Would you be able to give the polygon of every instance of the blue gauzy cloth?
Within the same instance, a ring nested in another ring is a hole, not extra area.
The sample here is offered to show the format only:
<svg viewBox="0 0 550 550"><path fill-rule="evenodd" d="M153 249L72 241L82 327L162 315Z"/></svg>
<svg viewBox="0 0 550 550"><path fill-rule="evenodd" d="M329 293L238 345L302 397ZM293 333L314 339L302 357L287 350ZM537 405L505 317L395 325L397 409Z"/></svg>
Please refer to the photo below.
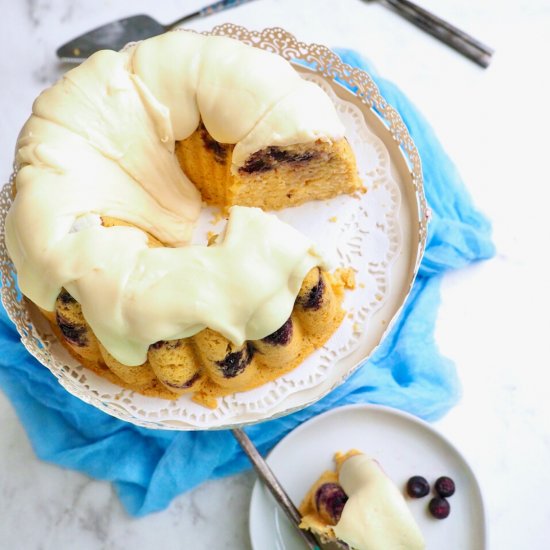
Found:
<svg viewBox="0 0 550 550"><path fill-rule="evenodd" d="M283 436L306 419L339 405L353 403L378 403L400 408L426 419L437 419L456 403L460 392L454 365L438 353L433 337L442 274L449 270L460 268L474 261L491 257L494 253L488 221L475 210L456 170L423 117L394 85L374 75L366 61L353 51L339 50L345 62L366 70L373 76L383 95L401 114L419 150L423 165L426 195L433 212L425 256L412 292L398 322L372 359L365 363L349 380L319 402L290 416L248 427L247 431L262 453L266 453ZM140 516L165 508L173 498L208 479L221 477L249 468L249 464L229 431L200 432L152 431L122 422L78 400L63 389L50 372L26 352L13 325L3 310L0 319L0 386L12 402L37 454L41 459L82 472L90 476L113 482L122 501L129 513Z"/></svg>

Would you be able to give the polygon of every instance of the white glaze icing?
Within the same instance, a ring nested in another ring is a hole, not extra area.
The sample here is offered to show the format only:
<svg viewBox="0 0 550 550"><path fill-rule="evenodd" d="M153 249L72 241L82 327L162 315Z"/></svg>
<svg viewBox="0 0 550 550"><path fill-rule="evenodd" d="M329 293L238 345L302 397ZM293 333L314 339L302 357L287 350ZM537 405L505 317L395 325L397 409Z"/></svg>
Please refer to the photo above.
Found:
<svg viewBox="0 0 550 550"><path fill-rule="evenodd" d="M22 129L17 146L17 195L6 220L6 244L17 271L20 290L40 307L53 312L58 293L64 286L81 304L85 318L108 351L123 364L138 365L145 361L148 347L152 342L190 336L207 326L220 332L235 343L261 338L276 330L288 317L305 274L322 260L306 237L274 217L256 209L233 207L222 243L211 246L187 246L200 211L201 196L181 170L174 155L175 141L189 137L202 119L209 133L220 142L236 144L232 167L235 171L250 154L268 145L290 145L318 139L340 139L344 130L329 99L318 87L303 80L282 58L223 37L206 37L192 33L174 32L147 40L124 52L100 51L40 95L33 105L33 114ZM97 224L98 216L113 216L137 226L106 228ZM148 248L146 235L147 231L172 248Z"/></svg>
<svg viewBox="0 0 550 550"><path fill-rule="evenodd" d="M335 535L355 550L425 550L424 539L403 497L396 486L386 475L375 460L363 454L349 457L343 464L339 473L339 482L349 498L344 507L340 520L334 528Z"/></svg>

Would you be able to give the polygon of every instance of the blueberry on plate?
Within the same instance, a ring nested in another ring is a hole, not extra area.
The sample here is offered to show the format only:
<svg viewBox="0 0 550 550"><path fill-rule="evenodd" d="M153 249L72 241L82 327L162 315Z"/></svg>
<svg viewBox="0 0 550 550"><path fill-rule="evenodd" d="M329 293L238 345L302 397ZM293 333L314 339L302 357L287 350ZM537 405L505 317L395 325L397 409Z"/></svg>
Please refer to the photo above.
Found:
<svg viewBox="0 0 550 550"><path fill-rule="evenodd" d="M408 481L406 486L407 494L412 498L421 498L429 494L430 488L428 481L424 477L420 476L412 476Z"/></svg>
<svg viewBox="0 0 550 550"><path fill-rule="evenodd" d="M450 513L450 504L445 498L441 497L435 497L430 500L429 505L429 510L432 516L437 519L444 519L448 517Z"/></svg>
<svg viewBox="0 0 550 550"><path fill-rule="evenodd" d="M442 476L437 479L434 485L435 490L439 496L444 497L449 497L453 495L455 491L455 483L451 478L446 476Z"/></svg>

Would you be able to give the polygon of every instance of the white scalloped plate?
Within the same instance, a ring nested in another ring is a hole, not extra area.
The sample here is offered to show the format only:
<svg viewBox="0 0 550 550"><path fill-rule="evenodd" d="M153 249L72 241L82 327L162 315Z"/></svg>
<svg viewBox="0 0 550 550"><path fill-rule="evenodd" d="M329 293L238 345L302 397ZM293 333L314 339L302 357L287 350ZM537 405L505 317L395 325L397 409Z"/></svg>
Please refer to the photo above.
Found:
<svg viewBox="0 0 550 550"><path fill-rule="evenodd" d="M297 505L322 472L333 467L332 456L337 451L343 452L356 448L377 459L389 477L401 488L412 475L422 475L432 484L441 475L451 476L456 484L456 493L449 499L451 514L444 520L436 520L430 516L427 507L430 497L406 500L425 538L428 550L483 550L487 548L486 516L480 487L472 470L465 459L455 447L428 424L411 415L386 407L371 405L352 405L338 408L313 418L298 427L279 442L269 455L267 462L293 501ZM262 483L258 480L254 486L250 507L249 527L253 550L305 550L305 546Z"/></svg>
<svg viewBox="0 0 550 550"><path fill-rule="evenodd" d="M428 213L423 192L420 162L417 151L400 117L385 101L368 75L363 71L344 65L335 54L323 46L303 44L281 29L267 29L261 32L250 31L229 24L214 28L211 34L226 35L277 53L290 60L299 60L296 69L306 78L314 81L324 88L332 99L346 128L346 134L357 156L359 173L370 191L358 198L345 196L281 211L276 214L308 235L333 257L337 265L354 267L358 284L356 290L347 293L344 305L349 314L331 340L292 372L257 389L224 397L213 411L194 403L187 394L173 401L149 397L118 387L81 366L59 344L48 325L36 309L17 293L13 266L7 254L3 237L4 219L12 200L10 187L6 185L0 194L0 260L2 264L2 303L16 325L26 348L57 377L60 383L73 395L120 419L149 428L187 430L225 428L264 420L292 412L314 402L343 382L377 347L397 316L411 289L425 245ZM213 215L211 210L205 209L195 239L217 229L211 222ZM358 92L352 93L337 82L345 81Z"/></svg>

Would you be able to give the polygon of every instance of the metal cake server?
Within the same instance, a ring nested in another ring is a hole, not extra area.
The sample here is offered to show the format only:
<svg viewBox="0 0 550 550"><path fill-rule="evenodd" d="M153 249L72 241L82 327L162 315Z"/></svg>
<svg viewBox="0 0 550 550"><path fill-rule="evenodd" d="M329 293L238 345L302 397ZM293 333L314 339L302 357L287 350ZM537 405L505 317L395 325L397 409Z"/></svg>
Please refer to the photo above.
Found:
<svg viewBox="0 0 550 550"><path fill-rule="evenodd" d="M137 41L161 34L176 27L181 24L194 18L207 16L251 1L253 0L221 0L183 17L171 23L164 25L147 15L137 15L118 20L104 25L77 37L58 48L56 52L58 57L64 62L81 62L97 51L104 49L119 50L129 42Z"/></svg>
<svg viewBox="0 0 550 550"><path fill-rule="evenodd" d="M252 442L243 430L235 427L232 432L243 450L250 460L259 477L260 477L290 521L296 528L306 546L310 550L321 550L320 544L312 534L299 528L301 517L299 512L269 467Z"/></svg>
<svg viewBox="0 0 550 550"><path fill-rule="evenodd" d="M233 428L232 433L239 443L241 447L250 460L256 472L286 515L290 521L296 528L307 548L311 550L350 550L347 544L338 541L328 544L323 543L316 538L310 531L305 531L299 528L301 517L299 512L292 501L279 482L266 462L247 435L241 428Z"/></svg>

